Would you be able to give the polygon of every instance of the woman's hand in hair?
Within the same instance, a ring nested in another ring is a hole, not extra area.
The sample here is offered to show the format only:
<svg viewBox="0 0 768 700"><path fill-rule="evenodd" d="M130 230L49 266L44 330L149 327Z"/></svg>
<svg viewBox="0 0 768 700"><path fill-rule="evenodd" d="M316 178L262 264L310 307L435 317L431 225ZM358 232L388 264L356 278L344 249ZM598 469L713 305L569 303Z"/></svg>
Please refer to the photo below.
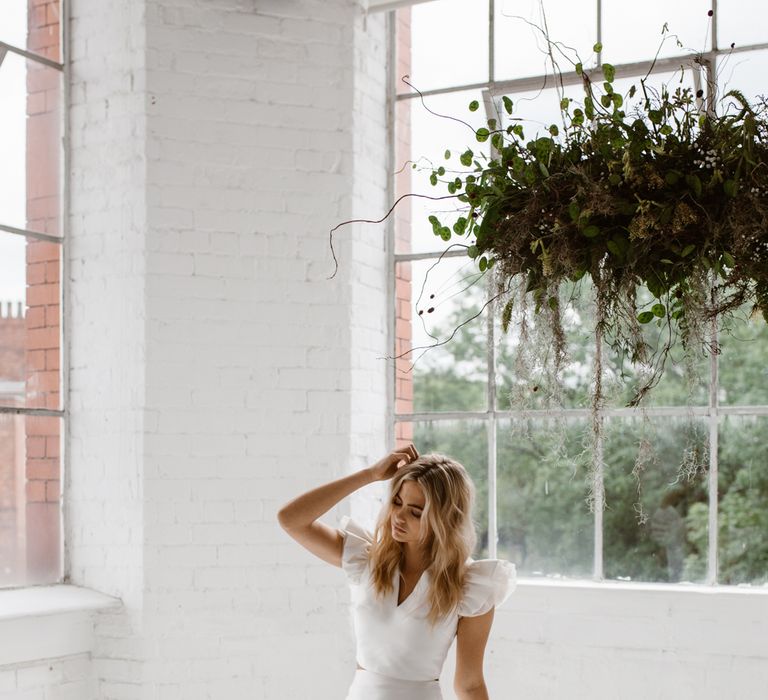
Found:
<svg viewBox="0 0 768 700"><path fill-rule="evenodd" d="M387 480L391 479L396 473L400 467L407 465L418 459L419 455L414 445L411 443L406 446L392 452L369 468L374 481Z"/></svg>

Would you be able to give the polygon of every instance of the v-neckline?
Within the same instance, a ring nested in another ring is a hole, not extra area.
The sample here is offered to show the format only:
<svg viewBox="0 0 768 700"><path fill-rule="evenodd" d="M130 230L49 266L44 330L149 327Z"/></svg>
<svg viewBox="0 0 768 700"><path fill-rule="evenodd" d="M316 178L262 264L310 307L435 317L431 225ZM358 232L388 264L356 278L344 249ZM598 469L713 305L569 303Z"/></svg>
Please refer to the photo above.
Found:
<svg viewBox="0 0 768 700"><path fill-rule="evenodd" d="M414 594L419 587L426 573L426 569L422 572L408 595L400 602L398 602L400 595L402 579L401 573L398 567L396 572L397 584L395 599L396 607L398 609L403 608L404 605L413 598Z"/></svg>

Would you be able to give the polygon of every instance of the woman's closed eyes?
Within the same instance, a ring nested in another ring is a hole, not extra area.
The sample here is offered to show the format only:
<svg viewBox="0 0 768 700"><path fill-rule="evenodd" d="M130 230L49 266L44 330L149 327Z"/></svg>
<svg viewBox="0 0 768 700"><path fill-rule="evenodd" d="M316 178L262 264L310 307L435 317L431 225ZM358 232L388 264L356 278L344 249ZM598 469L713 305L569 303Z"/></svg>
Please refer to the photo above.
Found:
<svg viewBox="0 0 768 700"><path fill-rule="evenodd" d="M417 519L421 519L421 510L414 508L410 508L409 511L410 514ZM394 505L399 507L402 506L402 502L399 498L395 498L392 502Z"/></svg>

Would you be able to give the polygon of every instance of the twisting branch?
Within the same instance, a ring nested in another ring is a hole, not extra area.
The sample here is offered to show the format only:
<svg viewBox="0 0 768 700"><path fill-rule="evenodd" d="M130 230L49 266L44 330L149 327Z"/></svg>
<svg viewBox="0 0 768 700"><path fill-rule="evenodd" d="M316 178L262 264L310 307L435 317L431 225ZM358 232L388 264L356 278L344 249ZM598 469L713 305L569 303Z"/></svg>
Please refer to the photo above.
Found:
<svg viewBox="0 0 768 700"><path fill-rule="evenodd" d="M338 260L336 256L333 241L333 235L337 230L343 226L356 223L378 224L384 222L392 213L400 202L407 197L413 197L427 199L433 201L437 201L449 199L455 199L460 195L446 195L438 197L413 193L407 193L398 198L385 215L381 218L377 220L363 219L355 219L342 222L333 227L329 233L329 243L334 263L334 271L327 279L333 279L338 271Z"/></svg>
<svg viewBox="0 0 768 700"><path fill-rule="evenodd" d="M385 356L389 360L398 360L416 351L424 351L411 363L411 367L407 370L402 370L404 374L411 372L417 361L429 350L449 343L456 335L461 328L481 316L485 309L497 299L508 293L512 280L508 280L509 284L499 292L485 302L477 313L463 321L454 328L450 336L444 340L436 342L430 345L420 346L413 348L394 356Z"/></svg>
<svg viewBox="0 0 768 700"><path fill-rule="evenodd" d="M406 84L418 94L423 107L429 113L439 118L445 119L459 123L469 128L475 135L478 131L467 122L458 118L449 115L445 115L438 113L427 107L424 98L423 93L409 81L410 76L406 75L401 78L402 82Z"/></svg>

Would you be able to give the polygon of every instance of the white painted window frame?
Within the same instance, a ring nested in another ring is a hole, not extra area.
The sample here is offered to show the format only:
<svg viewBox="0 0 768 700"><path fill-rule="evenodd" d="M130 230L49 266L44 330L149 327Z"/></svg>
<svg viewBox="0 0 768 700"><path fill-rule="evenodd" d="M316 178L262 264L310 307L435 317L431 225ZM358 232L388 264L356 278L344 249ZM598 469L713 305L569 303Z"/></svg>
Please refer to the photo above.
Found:
<svg viewBox="0 0 768 700"><path fill-rule="evenodd" d="M62 418L62 448L60 452L60 476L63 493L66 480L66 459L68 440L68 422L65 418L69 385L66 319L65 292L67 273L67 247L65 243L68 223L69 199L68 175L69 169L69 121L68 117L69 101L68 34L69 11L68 0L60 0L60 34L59 39L61 62L54 61L46 57L0 40L0 71L7 53L13 53L26 59L59 71L62 76L60 131L62 139L59 163L60 211L61 230L58 236L11 226L0 220L0 231L30 239L55 243L61 246L61 260L62 270L59 283L60 305L60 347L61 361L60 366L61 388L60 408L55 410L36 408L0 405L0 415L39 416ZM68 563L66 557L65 534L65 523L66 501L62 496L60 503L60 582L67 579ZM14 0L25 4L27 0Z"/></svg>
<svg viewBox="0 0 768 700"><path fill-rule="evenodd" d="M496 466L497 429L499 420L523 417L522 411L498 410L495 393L495 347L493 314L490 308L486 318L488 344L487 411L396 414L394 409L396 376L393 363L388 382L390 426L389 442L394 445L394 424L400 422L434 422L472 419L486 421L488 448L488 557L496 557L498 540ZM721 419L727 416L768 416L768 405L752 406L720 406L718 400L718 356L713 353L710 357L710 390L707 406L690 408L685 406L650 408L643 411L648 417L696 417L707 418L709 446L708 493L708 565L705 585L714 586L718 584L718 430ZM543 75L499 82L495 81L494 48L494 0L488 0L489 25L488 82L452 86L445 88L420 91L425 96L477 89L482 89L487 118L495 117L491 112L494 97L519 91L538 89L544 79ZM395 106L397 102L418 98L417 94L397 94L395 68L396 27L395 9L437 0L368 0L368 11L390 11L390 78L389 133L393 137L395 129ZM389 276L388 295L390 346L393 357L396 349L395 322L395 270L398 263L442 257L466 256L464 251L397 254L395 250L393 221L389 221L388 235ZM715 101L717 88L713 69L719 55L768 49L768 42L737 47L726 51L717 47L717 22L712 22L710 50L700 55L699 70L693 70L697 89L703 78L707 100ZM660 72L678 69L681 63L692 63L689 55L615 65L617 77L645 76L654 62L654 68ZM593 581L605 582L603 560L603 527L602 510L595 507ZM555 415L573 418L586 418L590 416L590 409L567 409L562 411L525 411L525 418L547 417ZM601 418L638 416L638 411L628 408L605 408L600 411ZM599 456L595 471L596 502L601 503L603 463ZM596 34L598 42L602 42L602 0L596 0ZM563 76L564 85L577 85L582 80L575 73ZM395 166L394 138L390 138L390 165ZM711 0L711 8L716 17L718 0ZM602 455L603 445L598 443L596 453ZM394 194L394 181L390 185L390 193Z"/></svg>

